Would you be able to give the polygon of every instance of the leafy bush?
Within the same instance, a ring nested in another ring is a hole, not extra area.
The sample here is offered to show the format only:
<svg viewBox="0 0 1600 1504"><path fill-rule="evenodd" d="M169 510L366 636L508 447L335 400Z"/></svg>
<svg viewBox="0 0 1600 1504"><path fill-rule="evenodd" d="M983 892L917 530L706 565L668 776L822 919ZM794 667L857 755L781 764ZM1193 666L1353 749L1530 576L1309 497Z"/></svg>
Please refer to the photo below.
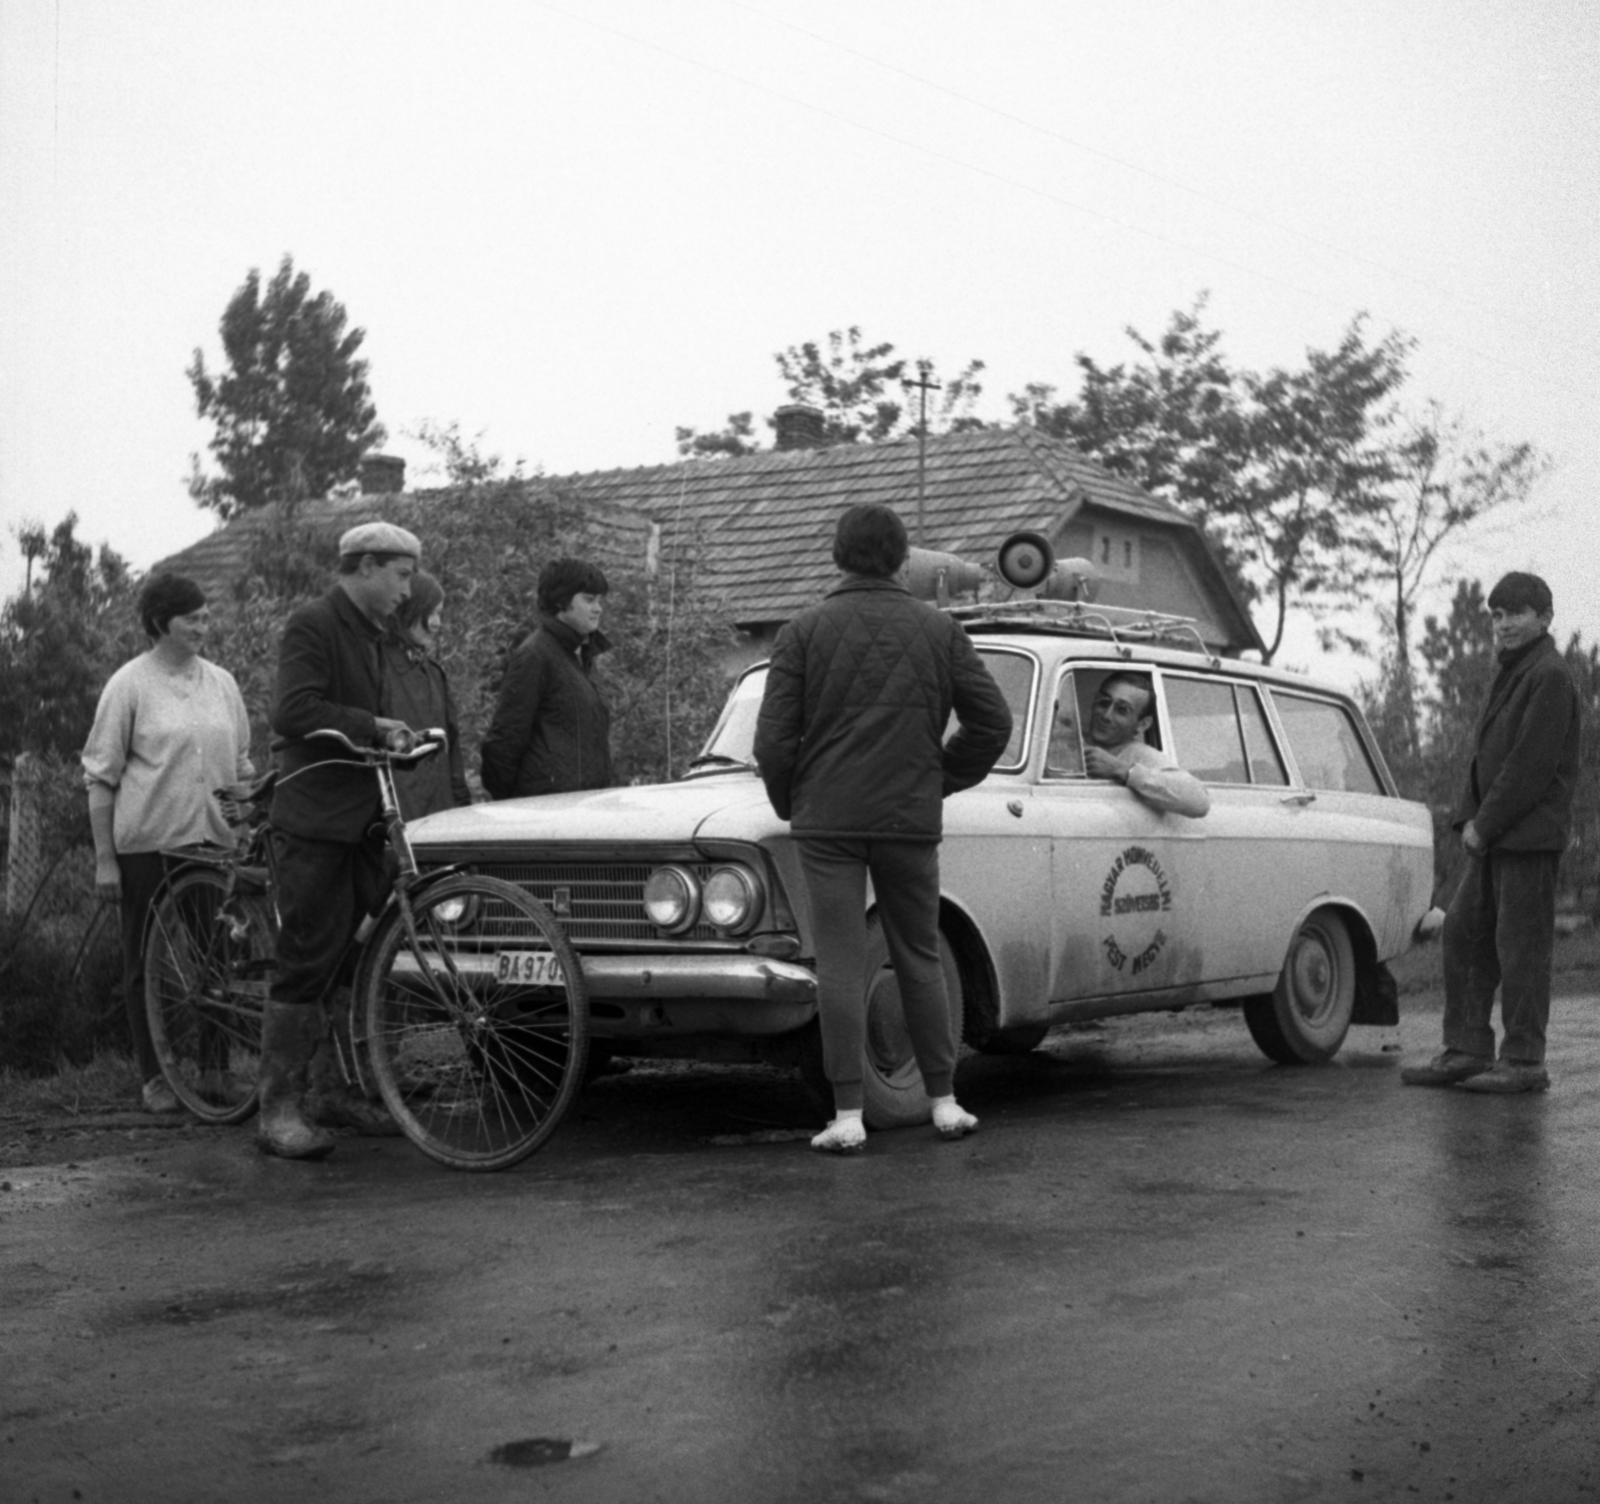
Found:
<svg viewBox="0 0 1600 1504"><path fill-rule="evenodd" d="M450 680L469 768L473 768L509 651L535 625L537 576L548 561L564 555L591 558L603 567L611 584L603 629L614 648L598 660L597 677L613 711L613 748L619 778L631 783L675 777L699 749L727 693L722 657L734 638L716 603L696 587L696 552L682 549L656 577L646 574L643 563L596 554L596 532L582 505L539 482L506 481L398 497L385 507L386 518L417 533L424 541L424 566L447 592L440 660ZM338 529L290 516L273 516L256 532L233 600L213 603L216 625L208 654L237 677L251 715L256 764L266 767L278 638L290 610L330 587Z"/></svg>
<svg viewBox="0 0 1600 1504"><path fill-rule="evenodd" d="M102 1048L131 1049L121 991L121 946L115 911L107 907L98 917L92 909L40 918L37 912L24 928L19 915L0 919L0 1063L21 1075L48 1075L65 1063L84 1064Z"/></svg>

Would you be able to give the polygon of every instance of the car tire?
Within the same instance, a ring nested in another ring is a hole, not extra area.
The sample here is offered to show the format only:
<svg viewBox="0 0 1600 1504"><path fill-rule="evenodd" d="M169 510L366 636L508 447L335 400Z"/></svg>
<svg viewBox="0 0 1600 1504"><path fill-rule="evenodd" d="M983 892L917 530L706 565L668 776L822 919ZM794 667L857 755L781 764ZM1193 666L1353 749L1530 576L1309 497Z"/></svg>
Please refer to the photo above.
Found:
<svg viewBox="0 0 1600 1504"><path fill-rule="evenodd" d="M911 1047L895 975L879 918L869 918L864 973L864 994L867 1013L864 1070L864 1116L867 1127L878 1130L922 1124L931 1119L931 1104ZM823 1066L820 1025L812 1023L801 1045L801 1077L808 1090L830 1114L833 1110L832 1094ZM942 930L938 940L951 1013L953 1037L959 1049L964 992L954 952Z"/></svg>
<svg viewBox="0 0 1600 1504"><path fill-rule="evenodd" d="M1291 944L1277 985L1272 993L1244 1001L1245 1021L1256 1044L1272 1061L1288 1065L1320 1063L1334 1057L1344 1040L1352 1019L1356 989L1355 953L1345 921L1331 909L1318 909L1303 921Z"/></svg>
<svg viewBox="0 0 1600 1504"><path fill-rule="evenodd" d="M997 1056L1017 1056L1029 1054L1041 1044L1049 1031L1049 1025L1043 1021L993 1031L973 1046L979 1053Z"/></svg>

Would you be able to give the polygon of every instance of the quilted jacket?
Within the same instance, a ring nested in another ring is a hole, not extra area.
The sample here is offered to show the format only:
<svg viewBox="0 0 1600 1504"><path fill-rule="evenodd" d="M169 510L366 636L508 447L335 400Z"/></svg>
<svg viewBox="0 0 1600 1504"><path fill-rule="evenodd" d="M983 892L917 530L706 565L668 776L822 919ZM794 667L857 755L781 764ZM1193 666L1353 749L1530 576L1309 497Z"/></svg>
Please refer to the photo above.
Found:
<svg viewBox="0 0 1600 1504"><path fill-rule="evenodd" d="M781 629L776 640L757 726L754 752L772 806L798 836L874 836L937 841L942 833L942 798L982 781L1006 747L1013 722L1006 701L956 620L913 598L897 581L849 575L818 604L803 611ZM942 739L953 709L961 726L947 745Z"/></svg>
<svg viewBox="0 0 1600 1504"><path fill-rule="evenodd" d="M1579 769L1581 718L1579 695L1569 667L1548 633L1502 662L1477 724L1475 754L1454 823L1457 830L1470 819L1487 847L1507 851L1563 851L1569 840L1572 802Z"/></svg>
<svg viewBox="0 0 1600 1504"><path fill-rule="evenodd" d="M565 622L546 615L537 629L514 650L501 685L494 716L481 748L481 772L485 789L496 799L600 788L614 782L609 746L610 709L592 678L592 659L610 645L598 631L583 639Z"/></svg>

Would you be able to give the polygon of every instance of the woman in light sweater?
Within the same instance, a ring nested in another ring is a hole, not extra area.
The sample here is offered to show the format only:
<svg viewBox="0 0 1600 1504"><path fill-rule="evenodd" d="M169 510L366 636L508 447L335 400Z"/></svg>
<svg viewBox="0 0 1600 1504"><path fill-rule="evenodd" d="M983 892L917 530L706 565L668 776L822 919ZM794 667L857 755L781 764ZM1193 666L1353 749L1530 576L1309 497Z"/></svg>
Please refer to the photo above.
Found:
<svg viewBox="0 0 1600 1504"><path fill-rule="evenodd" d="M150 1112L178 1111L179 1103L163 1079L150 1036L144 1000L143 943L151 902L168 869L163 850L202 843L231 846L235 838L213 791L233 788L253 776L248 718L237 682L228 671L200 656L210 622L204 592L189 578L162 573L145 582L138 604L141 623L153 645L116 671L104 688L82 757L95 851L95 886L100 899L120 903L127 1017L141 1077L143 1106Z"/></svg>

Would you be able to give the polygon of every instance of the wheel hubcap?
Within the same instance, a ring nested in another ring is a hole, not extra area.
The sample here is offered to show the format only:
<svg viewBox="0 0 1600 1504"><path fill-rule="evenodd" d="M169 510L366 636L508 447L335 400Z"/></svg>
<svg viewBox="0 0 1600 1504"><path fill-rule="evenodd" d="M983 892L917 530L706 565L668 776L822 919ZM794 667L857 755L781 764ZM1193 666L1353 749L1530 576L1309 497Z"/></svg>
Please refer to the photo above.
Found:
<svg viewBox="0 0 1600 1504"><path fill-rule="evenodd" d="M1293 985L1293 1004L1299 1016L1311 1025L1321 1022L1332 1006L1337 993L1336 962L1319 934L1306 934L1297 943L1290 975Z"/></svg>

